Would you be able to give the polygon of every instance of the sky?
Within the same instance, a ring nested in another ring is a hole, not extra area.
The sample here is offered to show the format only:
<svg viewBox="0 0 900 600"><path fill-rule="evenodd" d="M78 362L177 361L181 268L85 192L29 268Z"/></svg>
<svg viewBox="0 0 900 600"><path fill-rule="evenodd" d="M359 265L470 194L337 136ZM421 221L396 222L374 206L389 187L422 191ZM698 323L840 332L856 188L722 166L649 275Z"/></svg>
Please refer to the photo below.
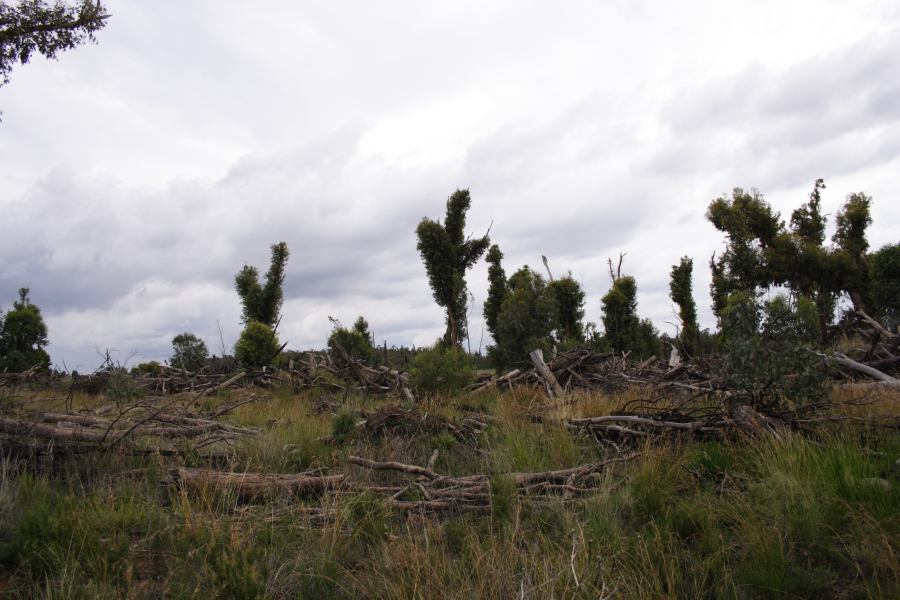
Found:
<svg viewBox="0 0 900 600"><path fill-rule="evenodd" d="M48 324L51 358L57 368L92 370L106 349L126 364L169 357L172 337L187 330L203 338L212 353L230 352L242 326L233 277L245 263L266 271L271 244L283 240L290 246L280 338L295 349L323 348L334 317L349 325L362 313L379 343L428 345L444 332L444 313L433 301L416 247L415 226L424 217L443 218L446 199L458 188L471 190L467 229L476 236L487 231L504 252L507 274L526 264L541 271L544 254L555 276L569 271L585 287L587 321L601 321L600 298L611 286L606 259L626 252L622 270L638 280L638 310L662 331L673 332L674 310L668 295L669 270L684 255L694 258L694 292L703 326L711 327L708 260L724 241L703 216L710 201L738 187L759 190L784 218L807 198L816 178L825 178L824 208L833 215L848 194L861 191L873 196L871 247L900 241L900 6L896 1L579 1L277 1L258 5L228 0L105 1L112 16L93 44L15 68L0 96L0 306L9 308L21 287L29 287ZM484 262L469 271L471 350L490 343L480 311L488 288Z"/></svg>

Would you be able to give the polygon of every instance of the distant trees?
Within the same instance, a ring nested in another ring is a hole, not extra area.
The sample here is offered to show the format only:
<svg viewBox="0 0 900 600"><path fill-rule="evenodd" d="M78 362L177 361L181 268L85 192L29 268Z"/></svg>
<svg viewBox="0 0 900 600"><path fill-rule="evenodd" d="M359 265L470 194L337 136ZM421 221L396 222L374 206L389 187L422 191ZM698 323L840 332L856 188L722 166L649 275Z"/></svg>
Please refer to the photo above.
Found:
<svg viewBox="0 0 900 600"><path fill-rule="evenodd" d="M104 27L109 16L100 1L83 0L72 7L59 0L51 4L38 0L23 0L13 7L5 2L0 3L0 87L9 82L9 76L15 63L27 64L35 51L52 60L61 51L72 49L86 41L95 41L94 33Z"/></svg>
<svg viewBox="0 0 900 600"><path fill-rule="evenodd" d="M467 319L466 315L467 293L465 274L480 258L489 246L489 235L478 238L467 238L464 232L467 212L471 205L469 190L456 190L447 201L444 223L423 217L416 230L418 250L424 263L435 302L446 310L446 330L443 342L455 347L461 345L461 340L467 336Z"/></svg>
<svg viewBox="0 0 900 600"><path fill-rule="evenodd" d="M47 368L50 363L49 355L44 349L48 344L47 329L39 308L30 302L28 288L20 288L19 293L19 300L14 302L12 308L4 315L0 313L0 371L21 372L36 366L40 368Z"/></svg>
<svg viewBox="0 0 900 600"><path fill-rule="evenodd" d="M280 320L280 311L283 301L283 284L285 276L285 269L289 254L288 246L284 241L271 245L271 260L269 269L266 274L264 284L260 284L258 271L254 266L246 265L235 275L235 288L242 302L242 321L246 324L235 347L235 355L238 360L249 366L261 366L276 357L280 347L275 331Z"/></svg>
<svg viewBox="0 0 900 600"><path fill-rule="evenodd" d="M202 340L192 333L185 332L174 337L172 341L173 352L169 362L172 366L189 371L196 371L203 367L208 357L208 350L206 345Z"/></svg>

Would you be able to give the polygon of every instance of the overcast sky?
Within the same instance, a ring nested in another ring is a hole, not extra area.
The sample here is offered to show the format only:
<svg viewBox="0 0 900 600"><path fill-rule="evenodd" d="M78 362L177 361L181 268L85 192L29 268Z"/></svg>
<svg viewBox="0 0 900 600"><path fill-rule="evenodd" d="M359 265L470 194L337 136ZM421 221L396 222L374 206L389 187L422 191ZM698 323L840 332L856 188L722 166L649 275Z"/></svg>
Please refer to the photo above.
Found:
<svg viewBox="0 0 900 600"><path fill-rule="evenodd" d="M896 0L839 2L494 1L270 2L259 4L226 0L105 1L112 16L96 44L15 68L0 97L0 306L8 307L24 285L46 316L54 364L88 371L99 363L98 349L110 348L131 361L168 358L172 336L192 330L220 354L219 322L228 353L241 330L233 276L246 262L267 269L270 244L286 240L291 250L280 334L294 348L323 347L332 315L347 324L365 314L379 343L429 345L443 332L443 312L432 301L413 232L421 217L442 218L446 199L456 188L469 188L473 201L467 229L479 235L493 222L491 237L505 252L507 273L547 256L555 275L570 270L587 290L587 319L600 321L600 297L609 287L606 258L627 251L623 271L638 278L640 312L668 332L674 315L668 292L669 269L684 254L695 259L695 293L704 326L710 326L708 258L723 240L703 217L707 203L735 187L758 188L786 218L806 197L817 177L826 178L825 209L833 214L850 192L864 191L874 197L870 242L875 247L900 240L900 5ZM475 300L470 324L473 351L480 343L487 270L482 262L467 277Z"/></svg>

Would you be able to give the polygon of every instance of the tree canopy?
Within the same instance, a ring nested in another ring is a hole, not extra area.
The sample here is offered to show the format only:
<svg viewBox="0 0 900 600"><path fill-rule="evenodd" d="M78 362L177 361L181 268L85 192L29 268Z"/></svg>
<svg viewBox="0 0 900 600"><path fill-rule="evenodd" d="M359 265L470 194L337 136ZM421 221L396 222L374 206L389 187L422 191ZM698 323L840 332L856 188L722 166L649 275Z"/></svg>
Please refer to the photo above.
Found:
<svg viewBox="0 0 900 600"><path fill-rule="evenodd" d="M707 219L726 236L726 249L718 258L714 255L710 262L712 273L711 292L714 312L721 320L730 295L740 292L756 295L775 286L786 286L794 295L811 301L817 307L821 332L832 317L837 296L846 292L857 310L867 310L866 298L870 282L868 263L866 230L872 221L870 214L871 198L862 192L849 195L835 218L836 230L831 248L824 245L827 220L821 209L821 192L826 187L822 179L817 179L807 202L792 212L789 229L759 192L748 193L736 187L730 198L722 197L712 201L707 212Z"/></svg>
<svg viewBox="0 0 900 600"><path fill-rule="evenodd" d="M50 362L49 356L43 348L48 345L47 329L39 308L30 302L28 288L20 288L19 293L19 300L13 303L13 307L4 315L0 314L0 371L21 372L36 366L43 368L48 367Z"/></svg>
<svg viewBox="0 0 900 600"><path fill-rule="evenodd" d="M14 63L27 64L35 51L49 59L55 59L59 52L72 49L86 41L96 42L94 33L103 28L110 15L100 1L84 0L73 5L60 1L50 3L39 0L22 0L14 6L7 2L0 2L0 87L8 82Z"/></svg>
<svg viewBox="0 0 900 600"><path fill-rule="evenodd" d="M678 307L678 316L681 323L680 340L682 348L687 354L692 354L695 350L699 331L696 304L693 298L692 283L693 260L686 256L681 258L679 264L672 267L670 277L670 298Z"/></svg>
<svg viewBox="0 0 900 600"><path fill-rule="evenodd" d="M235 275L235 288L242 301L242 320L245 324L254 321L264 324L271 328L275 328L280 316L280 309L283 302L283 284L285 276L285 268L289 255L288 246L284 241L271 245L271 260L270 267L265 277L265 284L260 284L258 270L254 266L246 265Z"/></svg>
<svg viewBox="0 0 900 600"><path fill-rule="evenodd" d="M466 214L471 205L469 190L456 190L447 201L444 223L423 217L416 230L418 250L424 263L434 299L446 312L446 331L443 342L457 347L467 335L467 321L466 310L468 295L464 274L478 261L489 247L489 235L474 239L465 235Z"/></svg>

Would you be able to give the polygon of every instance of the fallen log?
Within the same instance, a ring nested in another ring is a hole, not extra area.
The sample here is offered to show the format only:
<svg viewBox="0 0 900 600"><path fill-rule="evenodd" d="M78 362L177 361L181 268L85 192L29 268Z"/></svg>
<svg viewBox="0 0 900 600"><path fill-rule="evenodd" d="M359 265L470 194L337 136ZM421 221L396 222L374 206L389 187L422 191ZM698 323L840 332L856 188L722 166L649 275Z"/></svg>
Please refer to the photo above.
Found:
<svg viewBox="0 0 900 600"><path fill-rule="evenodd" d="M247 473L218 471L209 469L191 468L181 468L173 469L161 482L167 486L176 486L195 492L212 489L233 491L243 499L250 499L268 496L279 493L287 493L298 494L336 490L343 486L345 479L343 474L324 476L307 473L291 474Z"/></svg>

